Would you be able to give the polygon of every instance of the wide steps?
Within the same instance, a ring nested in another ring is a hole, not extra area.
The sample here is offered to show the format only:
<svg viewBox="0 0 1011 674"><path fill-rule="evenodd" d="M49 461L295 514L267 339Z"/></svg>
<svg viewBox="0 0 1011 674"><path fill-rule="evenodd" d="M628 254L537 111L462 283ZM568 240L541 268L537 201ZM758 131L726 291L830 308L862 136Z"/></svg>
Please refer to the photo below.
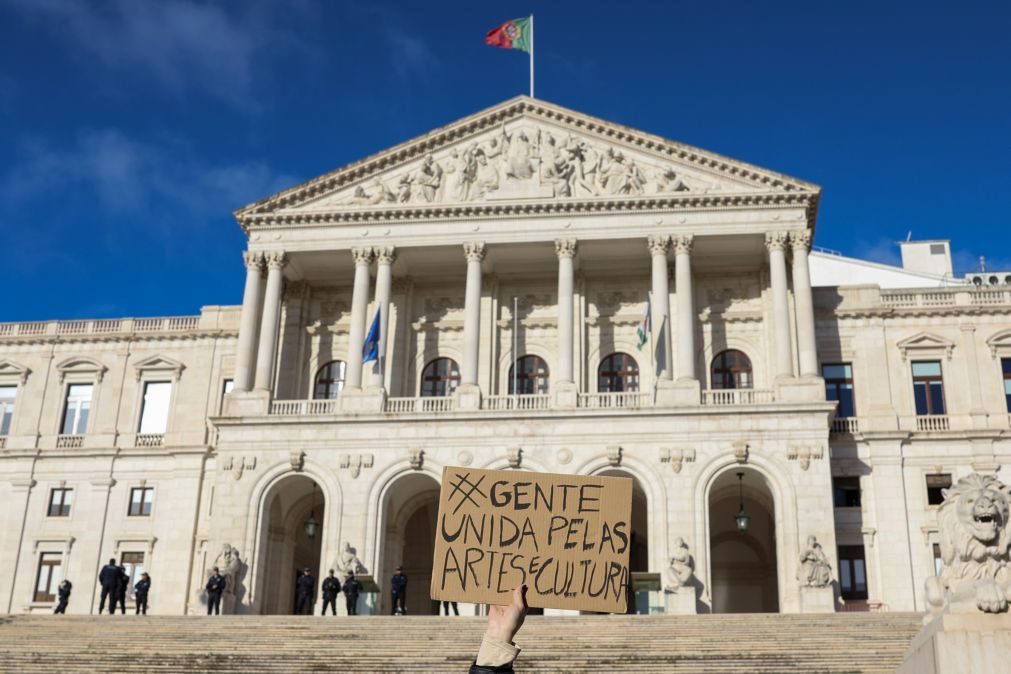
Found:
<svg viewBox="0 0 1011 674"><path fill-rule="evenodd" d="M186 616L18 616L0 617L0 671L25 673L90 672L265 672L277 674L302 674L312 672L465 672L476 653L485 624L485 618L452 617ZM894 671L923 621L919 613L780 615L529 617L517 641L523 649L516 667L522 672L689 672L774 672L873 673Z"/></svg>

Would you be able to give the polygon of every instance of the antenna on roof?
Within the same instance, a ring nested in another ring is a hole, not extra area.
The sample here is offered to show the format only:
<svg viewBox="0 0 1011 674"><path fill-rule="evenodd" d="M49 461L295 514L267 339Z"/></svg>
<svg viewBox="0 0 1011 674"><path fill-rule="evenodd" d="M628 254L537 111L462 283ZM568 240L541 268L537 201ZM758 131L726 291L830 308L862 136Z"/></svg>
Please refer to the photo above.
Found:
<svg viewBox="0 0 1011 674"><path fill-rule="evenodd" d="M979 257L979 262L980 272L985 272L986 270L985 263L985 259L984 255Z"/></svg>
<svg viewBox="0 0 1011 674"><path fill-rule="evenodd" d="M906 242L909 242L911 239L912 235L912 231L910 229L907 234Z"/></svg>

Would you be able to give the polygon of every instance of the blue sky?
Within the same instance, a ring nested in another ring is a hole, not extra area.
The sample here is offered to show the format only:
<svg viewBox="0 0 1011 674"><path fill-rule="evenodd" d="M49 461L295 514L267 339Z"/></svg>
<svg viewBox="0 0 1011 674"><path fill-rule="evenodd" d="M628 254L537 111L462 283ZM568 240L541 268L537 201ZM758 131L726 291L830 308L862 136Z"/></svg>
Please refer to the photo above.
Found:
<svg viewBox="0 0 1011 674"><path fill-rule="evenodd" d="M951 237L957 271L970 271L983 254L991 267L1011 268L1011 170L1011 3L963 1L641 3L587 2L368 2L140 0L0 0L0 245L5 253L0 278L5 290L0 320L188 314L203 305L241 302L243 237L230 212L242 205L523 92L528 88L526 55L484 46L483 34L499 22L534 11L536 17L537 94L546 100L809 180L824 188L815 244L884 263L897 261L896 239Z"/></svg>

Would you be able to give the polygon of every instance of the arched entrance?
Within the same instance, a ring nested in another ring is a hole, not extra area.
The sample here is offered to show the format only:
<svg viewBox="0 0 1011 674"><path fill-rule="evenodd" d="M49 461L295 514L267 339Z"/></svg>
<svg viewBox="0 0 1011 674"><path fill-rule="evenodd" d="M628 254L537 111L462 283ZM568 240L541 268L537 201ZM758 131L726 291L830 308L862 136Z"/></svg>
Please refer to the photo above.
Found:
<svg viewBox="0 0 1011 674"><path fill-rule="evenodd" d="M630 532L630 573L635 574L649 572L649 559L648 502L646 494L639 481L631 474L622 470L611 469L598 472L599 476L630 478L633 482ZM630 613L647 614L651 613L649 588L644 585L640 588L636 587L636 576L632 576L633 589L630 593Z"/></svg>
<svg viewBox="0 0 1011 674"><path fill-rule="evenodd" d="M396 480L389 488L385 499L383 520L386 524L383 538L382 575L376 579L381 591L379 603L379 614L389 614L392 610L392 598L390 592L389 582L397 567L401 566L408 579L406 605L408 615L438 615L439 604L431 600L429 595L430 589L440 485L434 478L422 473L412 473Z"/></svg>
<svg viewBox="0 0 1011 674"><path fill-rule="evenodd" d="M712 612L717 613L770 613L779 611L774 500L770 486L763 474L751 469L741 468L726 471L716 478L711 487L708 500L710 540L710 582L712 598ZM736 519L741 507L742 494L744 509L749 518L746 532L739 530Z"/></svg>
<svg viewBox="0 0 1011 674"><path fill-rule="evenodd" d="M302 474L283 478L274 485L265 496L261 529L261 570L258 580L260 614L293 614L296 606L295 581L304 568L308 568L317 580L317 600L321 566L321 549L324 527L325 497L318 484L312 479ZM318 524L314 536L309 537L305 527L311 515Z"/></svg>

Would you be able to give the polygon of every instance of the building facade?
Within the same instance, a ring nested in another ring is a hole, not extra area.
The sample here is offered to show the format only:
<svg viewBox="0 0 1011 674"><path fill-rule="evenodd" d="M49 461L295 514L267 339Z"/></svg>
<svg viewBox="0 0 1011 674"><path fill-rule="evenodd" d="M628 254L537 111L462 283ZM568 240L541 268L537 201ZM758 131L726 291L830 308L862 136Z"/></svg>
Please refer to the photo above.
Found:
<svg viewBox="0 0 1011 674"><path fill-rule="evenodd" d="M633 560L637 612L924 610L923 583L935 570L937 505L944 487L970 471L994 472L1011 459L1011 285L977 286L951 278L947 246L910 249L910 268L893 268L811 250L820 189L803 181L522 96L241 209L235 215L248 237L243 305L203 308L199 316L0 324L0 597L7 612L49 611L59 578L74 581L69 613L97 612L97 570L110 558L152 574L151 613L203 612L207 571L217 564L230 580L224 609L242 613L291 613L297 570L355 569L365 582L362 612L389 612L388 579L399 565L409 576L408 611L426 614L440 474L449 465L633 477ZM832 567L829 587L809 587L804 558L813 535ZM676 592L665 592L672 555L681 559L687 545L693 576Z"/></svg>

